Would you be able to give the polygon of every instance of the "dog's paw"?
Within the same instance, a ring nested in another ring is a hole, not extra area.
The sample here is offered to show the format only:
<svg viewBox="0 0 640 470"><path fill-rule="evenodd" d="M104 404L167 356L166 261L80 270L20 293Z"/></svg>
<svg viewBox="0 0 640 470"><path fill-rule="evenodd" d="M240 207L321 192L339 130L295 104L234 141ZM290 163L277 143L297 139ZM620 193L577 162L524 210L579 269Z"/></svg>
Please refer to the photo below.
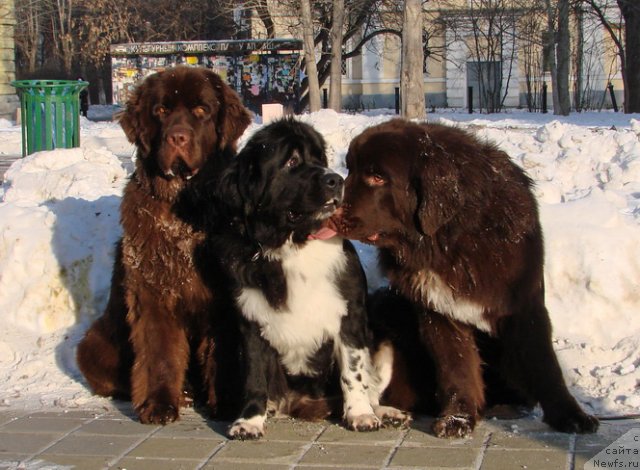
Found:
<svg viewBox="0 0 640 470"><path fill-rule="evenodd" d="M139 407L136 410L142 424L157 424L164 425L176 421L179 417L178 405L176 405L164 402L160 402L150 399L148 399Z"/></svg>
<svg viewBox="0 0 640 470"><path fill-rule="evenodd" d="M384 427L407 427L412 420L411 415L396 408L388 406L374 406L374 412L381 422Z"/></svg>
<svg viewBox="0 0 640 470"><path fill-rule="evenodd" d="M463 438L468 436L473 432L475 425L475 419L469 415L456 414L458 415L448 415L438 418L433 425L433 431L436 436L440 438Z"/></svg>
<svg viewBox="0 0 640 470"><path fill-rule="evenodd" d="M594 433L598 430L599 422L597 418L587 414L581 410L577 410L572 413L562 413L552 415L545 413L543 420L553 428L561 432L570 433L580 433L578 434Z"/></svg>
<svg viewBox="0 0 640 470"><path fill-rule="evenodd" d="M380 420L376 415L371 413L372 414L347 415L345 419L347 427L352 430L360 432L376 431L380 428L381 424Z"/></svg>
<svg viewBox="0 0 640 470"><path fill-rule="evenodd" d="M264 429L263 424L240 418L231 425L227 433L229 438L239 440L255 440L261 438L264 434Z"/></svg>
<svg viewBox="0 0 640 470"><path fill-rule="evenodd" d="M263 292L270 306L276 310L283 310L287 308L288 289L286 279L280 263L271 262L265 265L264 274L262 284Z"/></svg>

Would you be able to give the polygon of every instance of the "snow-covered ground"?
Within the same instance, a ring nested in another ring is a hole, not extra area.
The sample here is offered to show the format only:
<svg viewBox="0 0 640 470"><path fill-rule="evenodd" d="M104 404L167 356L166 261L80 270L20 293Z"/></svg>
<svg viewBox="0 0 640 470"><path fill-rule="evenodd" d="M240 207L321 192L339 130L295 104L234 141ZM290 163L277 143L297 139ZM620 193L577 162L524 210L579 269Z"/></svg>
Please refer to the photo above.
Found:
<svg viewBox="0 0 640 470"><path fill-rule="evenodd" d="M546 274L547 302L553 323L556 348L571 390L590 411L603 415L639 413L640 402L640 117L611 113L583 113L564 118L516 111L492 116L451 112L430 114L428 119L465 127L497 143L536 180L547 251ZM116 123L82 120L82 148L41 152L17 161L6 174L0 193L0 377L0 407L36 409L111 408L111 401L92 396L80 376L74 358L76 344L92 320L99 316L107 301L114 244L121 232L118 221L119 198L129 174L118 158L132 156L133 149ZM348 115L324 111L300 118L316 126L328 141L331 166L345 175L344 158L350 139L367 127L389 119L391 115ZM21 154L20 128L7 121L0 121L0 157ZM368 246L358 245L372 288L383 282L375 267L374 251ZM260 126L254 123L244 135L241 144ZM94 118L112 111L92 108Z"/></svg>

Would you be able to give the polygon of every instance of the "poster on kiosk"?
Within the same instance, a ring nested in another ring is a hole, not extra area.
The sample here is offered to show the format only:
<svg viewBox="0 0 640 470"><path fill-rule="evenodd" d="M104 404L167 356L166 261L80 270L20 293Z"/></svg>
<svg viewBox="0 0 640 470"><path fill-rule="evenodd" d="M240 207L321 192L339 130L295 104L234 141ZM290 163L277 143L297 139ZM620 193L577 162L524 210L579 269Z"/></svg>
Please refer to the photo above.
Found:
<svg viewBox="0 0 640 470"><path fill-rule="evenodd" d="M123 107L131 90L141 80L153 73L178 65L202 66L213 70L238 92L246 106L257 114L261 114L263 104L281 104L286 113L298 112L300 81L300 66L302 45L301 41L292 39L260 40L196 41L116 44L111 46L113 103Z"/></svg>

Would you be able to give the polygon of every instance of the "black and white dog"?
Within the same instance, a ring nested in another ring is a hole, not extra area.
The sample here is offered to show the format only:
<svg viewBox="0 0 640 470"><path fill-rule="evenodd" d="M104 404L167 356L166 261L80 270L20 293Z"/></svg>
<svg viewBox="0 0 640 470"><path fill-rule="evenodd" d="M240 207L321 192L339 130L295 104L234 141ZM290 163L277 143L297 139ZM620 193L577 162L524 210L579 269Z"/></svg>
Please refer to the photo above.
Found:
<svg viewBox="0 0 640 470"><path fill-rule="evenodd" d="M370 359L366 304L366 280L356 252L350 242L339 237L328 227L327 220L341 203L343 195L343 178L328 169L324 139L311 126L292 119L283 119L266 126L255 133L230 166L215 189L217 205L228 223L211 235L214 250L226 266L236 286L235 297L241 316L246 381L244 406L239 418L229 427L228 436L239 439L256 439L263 435L268 405L293 416L318 418L326 416L330 407L325 399L333 393L342 393L343 417L347 427L359 431L375 430L383 423L402 425L410 419L408 415L394 408L379 405L380 381ZM292 411L292 397L298 397L297 412Z"/></svg>

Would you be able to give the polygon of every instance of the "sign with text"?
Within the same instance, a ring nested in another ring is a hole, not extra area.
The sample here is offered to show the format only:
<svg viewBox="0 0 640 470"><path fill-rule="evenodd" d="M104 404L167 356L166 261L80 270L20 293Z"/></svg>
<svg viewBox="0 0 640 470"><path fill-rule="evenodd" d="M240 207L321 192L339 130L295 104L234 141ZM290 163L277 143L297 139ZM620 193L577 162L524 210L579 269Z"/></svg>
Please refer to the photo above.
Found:
<svg viewBox="0 0 640 470"><path fill-rule="evenodd" d="M626 433L586 462L584 466L584 470L609 469L636 469L640 468L640 428L636 428Z"/></svg>

